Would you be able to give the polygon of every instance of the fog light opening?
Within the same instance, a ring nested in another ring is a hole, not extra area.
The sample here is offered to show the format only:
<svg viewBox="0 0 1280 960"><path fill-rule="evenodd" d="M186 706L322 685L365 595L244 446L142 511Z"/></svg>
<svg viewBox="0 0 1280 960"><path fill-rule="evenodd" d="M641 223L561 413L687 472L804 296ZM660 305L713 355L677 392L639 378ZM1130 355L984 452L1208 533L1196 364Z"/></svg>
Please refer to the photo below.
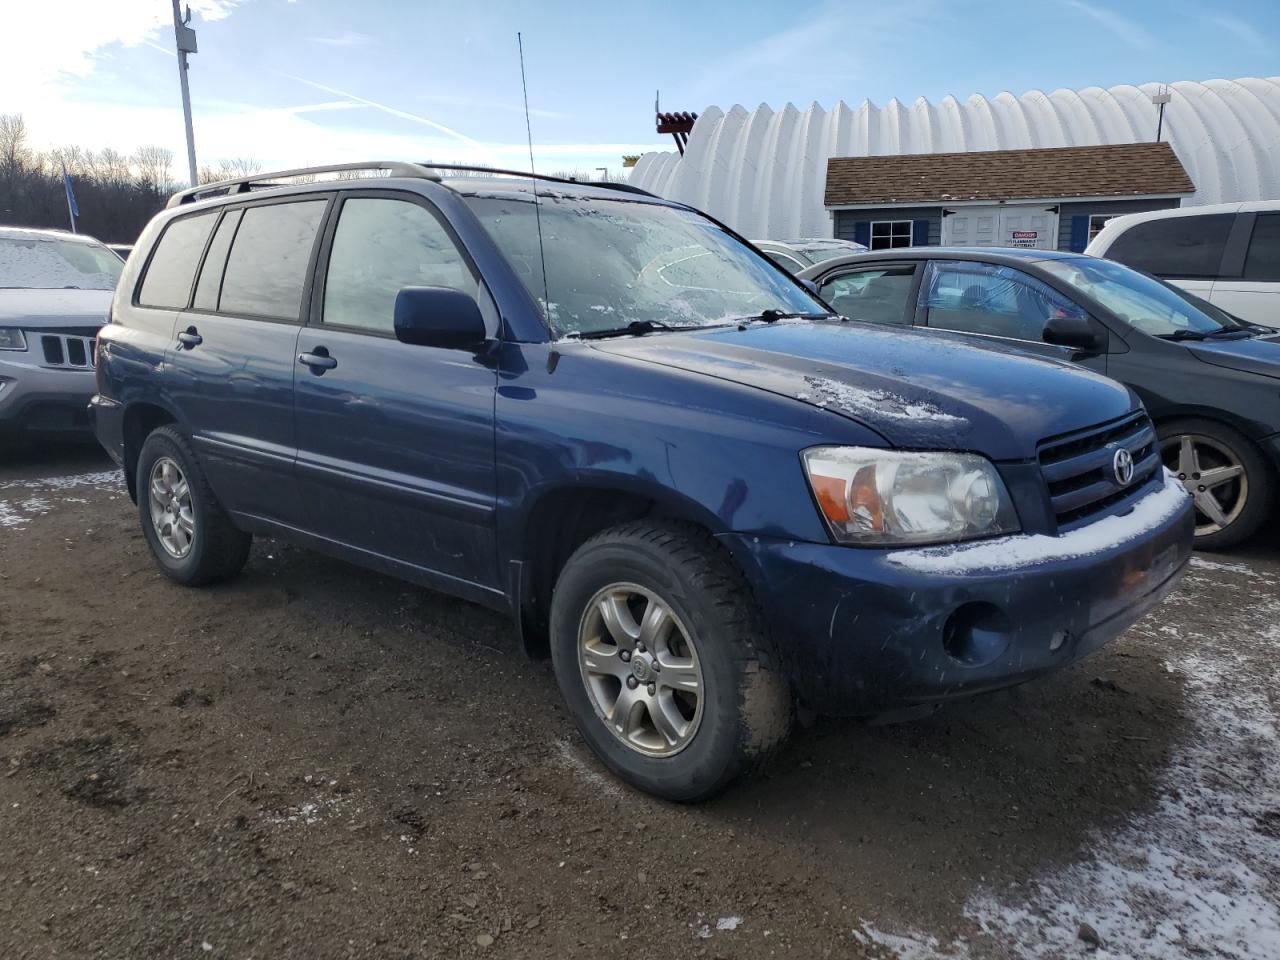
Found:
<svg viewBox="0 0 1280 960"><path fill-rule="evenodd" d="M943 626L942 637L943 648L950 657L965 665L978 666L990 663L1004 653L1010 643L1011 625L1004 613L993 604L981 602L970 602L962 605L952 612Z"/></svg>

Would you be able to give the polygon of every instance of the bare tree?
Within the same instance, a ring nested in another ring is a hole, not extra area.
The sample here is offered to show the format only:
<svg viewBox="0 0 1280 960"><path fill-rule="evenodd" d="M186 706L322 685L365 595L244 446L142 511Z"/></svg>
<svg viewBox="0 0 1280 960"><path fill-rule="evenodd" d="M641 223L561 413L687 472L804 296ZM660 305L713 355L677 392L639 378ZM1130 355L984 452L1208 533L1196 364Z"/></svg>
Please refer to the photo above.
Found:
<svg viewBox="0 0 1280 960"><path fill-rule="evenodd" d="M199 169L197 178L200 184L214 183L224 180L249 177L261 171L261 165L257 160L250 158L221 159L217 168L207 166L203 166Z"/></svg>
<svg viewBox="0 0 1280 960"><path fill-rule="evenodd" d="M26 143L27 133L23 117L19 114L0 114L0 173L11 177L30 160L29 151Z"/></svg>
<svg viewBox="0 0 1280 960"><path fill-rule="evenodd" d="M173 184L171 169L173 155L172 151L156 146L145 146L137 149L132 156L132 162L140 182L144 185L158 192L165 192L170 190Z"/></svg>

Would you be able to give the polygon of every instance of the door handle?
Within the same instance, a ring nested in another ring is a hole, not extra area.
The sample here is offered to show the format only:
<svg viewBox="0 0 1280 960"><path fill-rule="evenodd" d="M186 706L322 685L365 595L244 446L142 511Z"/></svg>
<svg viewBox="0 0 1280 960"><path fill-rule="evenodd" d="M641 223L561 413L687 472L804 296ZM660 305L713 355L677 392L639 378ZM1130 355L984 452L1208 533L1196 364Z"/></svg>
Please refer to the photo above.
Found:
<svg viewBox="0 0 1280 960"><path fill-rule="evenodd" d="M313 374L320 375L326 370L332 369L337 366L337 360L330 355L325 347L317 347L311 352L298 354L297 361L301 364L308 366Z"/></svg>
<svg viewBox="0 0 1280 960"><path fill-rule="evenodd" d="M196 327L190 326L184 331L180 332L177 336L179 349L185 346L186 348L191 349L199 345L203 342L203 338L198 333Z"/></svg>

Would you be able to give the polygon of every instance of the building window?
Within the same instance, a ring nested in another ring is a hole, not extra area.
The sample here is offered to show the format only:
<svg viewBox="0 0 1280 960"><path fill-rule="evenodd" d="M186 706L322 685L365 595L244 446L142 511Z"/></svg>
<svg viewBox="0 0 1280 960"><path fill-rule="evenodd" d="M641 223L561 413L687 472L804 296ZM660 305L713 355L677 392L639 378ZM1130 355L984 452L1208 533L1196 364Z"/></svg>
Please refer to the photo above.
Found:
<svg viewBox="0 0 1280 960"><path fill-rule="evenodd" d="M1088 241L1092 242L1096 236L1100 233L1106 223L1116 215L1101 214L1089 215L1088 236Z"/></svg>
<svg viewBox="0 0 1280 960"><path fill-rule="evenodd" d="M888 249L912 246L913 220L899 220L897 221L875 221L871 222L870 250Z"/></svg>

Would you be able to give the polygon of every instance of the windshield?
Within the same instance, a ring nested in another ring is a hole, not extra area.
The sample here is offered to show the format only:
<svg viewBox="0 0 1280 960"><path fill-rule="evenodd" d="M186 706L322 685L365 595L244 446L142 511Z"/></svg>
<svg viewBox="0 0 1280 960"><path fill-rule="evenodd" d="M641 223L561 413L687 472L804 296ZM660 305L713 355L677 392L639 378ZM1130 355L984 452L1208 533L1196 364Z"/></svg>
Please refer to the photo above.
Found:
<svg viewBox="0 0 1280 960"><path fill-rule="evenodd" d="M516 193L465 197L469 205L483 223L557 333L589 333L624 328L633 323L678 327L715 325L773 310L783 313L829 313L825 307L774 266L707 219L689 211L652 203L541 194L539 205L546 268L545 293L533 196Z"/></svg>
<svg viewBox="0 0 1280 960"><path fill-rule="evenodd" d="M114 290L124 265L118 257L103 245L43 237L0 238L0 288L12 288Z"/></svg>
<svg viewBox="0 0 1280 960"><path fill-rule="evenodd" d="M1233 331L1242 327L1222 311L1208 312L1169 285L1117 263L1088 257L1040 261L1039 266L1076 290L1092 298L1136 329L1151 336L1170 337L1180 333L1208 335L1225 329Z"/></svg>

